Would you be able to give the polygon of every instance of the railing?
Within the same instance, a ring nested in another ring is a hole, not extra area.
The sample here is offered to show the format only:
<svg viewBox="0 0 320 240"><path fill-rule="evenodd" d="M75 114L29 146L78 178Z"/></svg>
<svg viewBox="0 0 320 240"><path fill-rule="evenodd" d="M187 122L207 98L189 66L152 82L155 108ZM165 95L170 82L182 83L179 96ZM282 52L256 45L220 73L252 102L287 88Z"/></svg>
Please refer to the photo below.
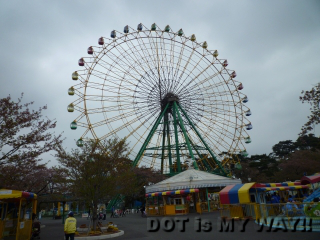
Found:
<svg viewBox="0 0 320 240"><path fill-rule="evenodd" d="M216 210L219 209L219 202L215 201L209 201L210 211L211 212ZM209 212L208 202L201 202L200 204L201 212Z"/></svg>
<svg viewBox="0 0 320 240"><path fill-rule="evenodd" d="M177 205L168 205L162 206L152 205L146 206L146 211L148 215L159 216L169 215L182 214L188 214L189 212L189 205L185 204L181 204Z"/></svg>
<svg viewBox="0 0 320 240"><path fill-rule="evenodd" d="M246 216L249 216L251 211L246 210L253 205L249 205L231 204L225 204L224 206L223 204L220 210L220 214L222 218L242 218Z"/></svg>
<svg viewBox="0 0 320 240"><path fill-rule="evenodd" d="M250 203L248 204L227 204L221 205L220 213L221 217L226 218L251 218L256 219L279 216L283 217L287 217L304 216L304 206L310 203L288 203L268 204L264 204Z"/></svg>
<svg viewBox="0 0 320 240"><path fill-rule="evenodd" d="M146 211L148 215L153 215L157 216L161 215L159 216L165 215L164 207L162 206L159 207L159 206L150 205L146 207Z"/></svg>

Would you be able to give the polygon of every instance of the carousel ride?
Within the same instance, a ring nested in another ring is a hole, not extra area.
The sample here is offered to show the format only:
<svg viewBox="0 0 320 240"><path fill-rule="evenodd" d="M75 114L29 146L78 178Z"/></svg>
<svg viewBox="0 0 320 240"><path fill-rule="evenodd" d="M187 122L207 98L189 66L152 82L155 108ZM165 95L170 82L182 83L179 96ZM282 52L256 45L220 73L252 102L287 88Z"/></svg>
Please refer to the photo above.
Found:
<svg viewBox="0 0 320 240"><path fill-rule="evenodd" d="M310 232L315 231L320 232L320 172L309 176L303 176L301 179L294 182L270 183L258 183L254 182L242 184L236 184L227 186L219 192L221 207L221 217L227 219L254 219L257 224L270 228L296 231L306 231Z"/></svg>
<svg viewBox="0 0 320 240"><path fill-rule="evenodd" d="M98 38L98 46L90 46L87 51L88 55L79 59L79 65L81 69L72 73L73 86L69 87L68 94L74 98L68 106L68 112L77 112L70 126L73 131L82 126L84 130L77 142L78 147L83 146L84 142L92 140L98 143L106 139L114 138L125 139L129 146L129 156L134 166L143 166L160 170L162 174L174 175L187 169L191 161L195 169L230 177L234 168L241 168L238 155L247 156L245 144L252 142L247 131L253 128L247 117L251 115L251 111L245 104L248 100L247 96L242 93L243 84L236 80L236 72L228 68L228 60L219 58L218 50L209 50L208 42L198 42L194 34L187 36L182 29L176 32L171 29L169 25L162 28L153 23L150 28L139 23L136 29L125 26L123 32L112 30L109 38L103 37Z"/></svg>

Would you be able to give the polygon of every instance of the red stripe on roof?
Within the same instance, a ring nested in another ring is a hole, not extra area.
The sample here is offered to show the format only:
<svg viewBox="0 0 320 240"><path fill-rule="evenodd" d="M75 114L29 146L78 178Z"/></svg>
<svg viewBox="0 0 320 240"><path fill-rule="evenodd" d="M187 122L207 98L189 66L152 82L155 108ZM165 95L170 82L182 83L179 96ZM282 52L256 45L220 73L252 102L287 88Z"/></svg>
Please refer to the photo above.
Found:
<svg viewBox="0 0 320 240"><path fill-rule="evenodd" d="M320 182L320 174L314 174L316 175L309 176L305 176L301 178L301 182L302 184L306 184Z"/></svg>
<svg viewBox="0 0 320 240"><path fill-rule="evenodd" d="M229 193L228 195L229 191L236 185L230 185L228 186L227 186L223 189L221 190L219 194L220 198L220 203L223 204L230 204Z"/></svg>

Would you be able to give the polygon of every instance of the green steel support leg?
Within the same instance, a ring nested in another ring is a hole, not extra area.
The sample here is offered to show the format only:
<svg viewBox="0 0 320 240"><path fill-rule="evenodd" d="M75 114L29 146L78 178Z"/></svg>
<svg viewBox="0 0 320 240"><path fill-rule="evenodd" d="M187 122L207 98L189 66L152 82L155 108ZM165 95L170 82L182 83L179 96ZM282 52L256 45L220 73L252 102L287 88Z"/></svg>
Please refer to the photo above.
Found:
<svg viewBox="0 0 320 240"><path fill-rule="evenodd" d="M208 212L210 212L210 203L208 195L208 188L206 188L207 204L208 204Z"/></svg>
<svg viewBox="0 0 320 240"><path fill-rule="evenodd" d="M224 175L228 175L227 174L224 170L221 164L217 159L211 150L208 146L206 142L203 139L201 135L198 131L193 123L190 119L187 114L184 110L179 104L178 106L188 121L189 123L197 134L199 138L200 138L202 142L205 146L216 163L219 167L221 171Z"/></svg>
<svg viewBox="0 0 320 240"><path fill-rule="evenodd" d="M199 159L202 159L202 157L200 153L194 145L191 139L189 139L191 144L193 148L193 150L194 148L196 152L199 157ZM195 169L199 169L199 167L197 163L196 162L195 160L195 166L194 167ZM208 162L203 161L204 165L208 168L209 168L208 164L206 163Z"/></svg>
<svg viewBox="0 0 320 240"><path fill-rule="evenodd" d="M162 132L163 137L162 146L161 163L161 172L163 175L163 169L164 171L163 167L164 159L165 147L166 131L166 123L168 118L168 114L167 113L164 115L163 130L163 134Z"/></svg>
<svg viewBox="0 0 320 240"><path fill-rule="evenodd" d="M176 156L178 168L178 172L181 172L180 155L179 148L179 143L178 134L177 125L176 110L177 109L173 108L173 112L174 124L175 140L176 146ZM180 171L179 169L180 166Z"/></svg>
<svg viewBox="0 0 320 240"><path fill-rule="evenodd" d="M169 161L170 173L172 173L172 167L171 169L172 163L172 159L171 146L170 133L169 129L170 131L169 124L169 119L166 120L168 120L167 125L167 131L168 147L168 151Z"/></svg>
<svg viewBox="0 0 320 240"><path fill-rule="evenodd" d="M159 125L159 124L165 113L168 108L169 104L166 105L166 106L159 116L152 128L145 141L143 145L140 149L134 161L133 162L133 166L136 166L138 163L151 139L154 134L156 130Z"/></svg>
<svg viewBox="0 0 320 240"><path fill-rule="evenodd" d="M195 169L199 170L198 164L197 164L195 160L193 163L194 170Z"/></svg>
<svg viewBox="0 0 320 240"><path fill-rule="evenodd" d="M203 157L201 155L195 146L194 145L191 139L189 138L190 143L192 146L192 147L196 152L200 159ZM198 170L199 170L199 166L195 160L193 163L193 167ZM181 128L181 127L179 124L180 128Z"/></svg>
<svg viewBox="0 0 320 240"><path fill-rule="evenodd" d="M174 107L176 110L180 124L181 124L181 126L186 142L189 152L190 155L193 160L195 161L195 160L192 150L190 143L189 138L187 134L186 130L184 126L183 121L180 114L177 103L175 101L174 103Z"/></svg>

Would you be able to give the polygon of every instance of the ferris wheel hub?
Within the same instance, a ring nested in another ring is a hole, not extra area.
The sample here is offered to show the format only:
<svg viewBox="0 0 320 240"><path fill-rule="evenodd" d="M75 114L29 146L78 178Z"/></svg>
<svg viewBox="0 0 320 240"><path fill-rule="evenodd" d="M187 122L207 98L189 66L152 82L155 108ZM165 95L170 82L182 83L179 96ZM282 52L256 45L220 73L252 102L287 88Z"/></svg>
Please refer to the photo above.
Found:
<svg viewBox="0 0 320 240"><path fill-rule="evenodd" d="M171 110L173 102L175 102L179 103L179 96L171 92L168 92L161 100L161 110L163 111L167 104L169 103L169 109L168 109L171 113Z"/></svg>

